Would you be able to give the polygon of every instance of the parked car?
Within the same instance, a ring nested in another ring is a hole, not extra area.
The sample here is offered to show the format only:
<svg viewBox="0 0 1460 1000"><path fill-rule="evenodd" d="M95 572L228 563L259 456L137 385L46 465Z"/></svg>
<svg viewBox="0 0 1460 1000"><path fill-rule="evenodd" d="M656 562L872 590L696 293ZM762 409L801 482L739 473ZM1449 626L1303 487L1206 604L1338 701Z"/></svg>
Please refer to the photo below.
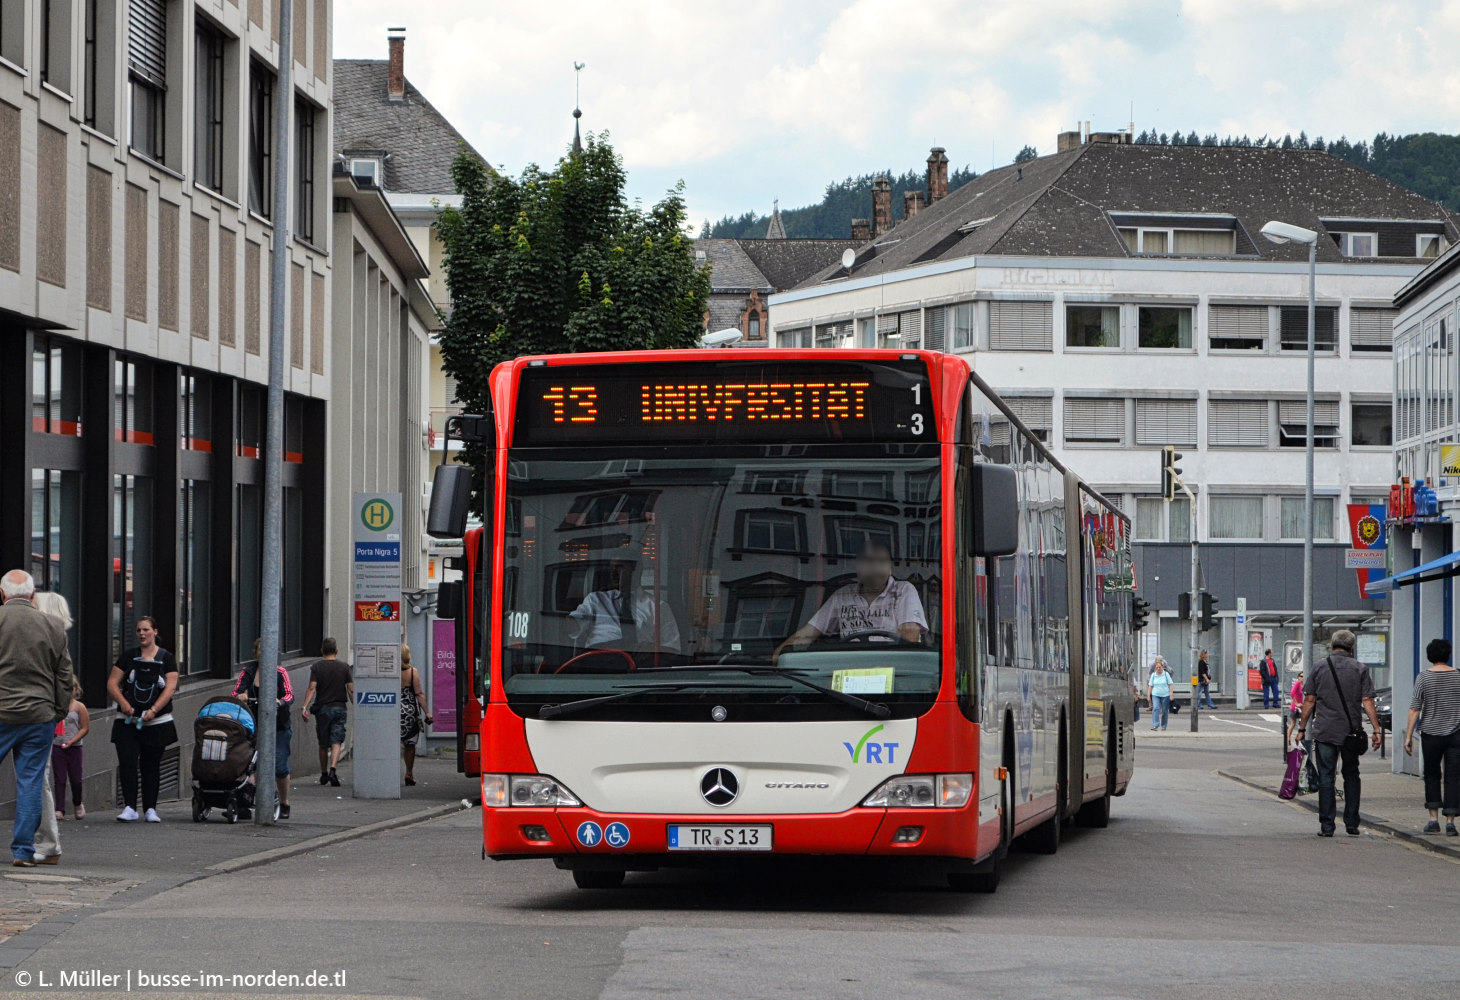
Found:
<svg viewBox="0 0 1460 1000"><path fill-rule="evenodd" d="M1376 691L1374 702L1379 721L1382 728L1387 731L1392 732L1392 687L1385 687Z"/></svg>

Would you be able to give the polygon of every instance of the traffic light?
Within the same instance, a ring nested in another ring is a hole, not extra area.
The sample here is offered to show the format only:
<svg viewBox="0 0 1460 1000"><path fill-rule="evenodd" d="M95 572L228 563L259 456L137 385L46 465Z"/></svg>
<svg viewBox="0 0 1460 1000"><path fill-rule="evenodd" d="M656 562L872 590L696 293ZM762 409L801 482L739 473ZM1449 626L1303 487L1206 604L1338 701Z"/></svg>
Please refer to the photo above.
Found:
<svg viewBox="0 0 1460 1000"><path fill-rule="evenodd" d="M1202 591L1201 596L1199 630L1206 631L1216 626L1216 609L1218 601L1210 592Z"/></svg>
<svg viewBox="0 0 1460 1000"><path fill-rule="evenodd" d="M1184 455L1176 451L1174 446L1168 445L1162 447L1162 497L1168 501L1174 500L1176 491L1176 485L1182 471L1176 464Z"/></svg>
<svg viewBox="0 0 1460 1000"><path fill-rule="evenodd" d="M1150 603L1139 598L1133 598L1131 622L1133 632L1139 632L1145 629L1149 620Z"/></svg>
<svg viewBox="0 0 1460 1000"><path fill-rule="evenodd" d="M1191 616L1191 594L1188 592L1181 592L1178 598L1178 620L1185 621L1189 620Z"/></svg>

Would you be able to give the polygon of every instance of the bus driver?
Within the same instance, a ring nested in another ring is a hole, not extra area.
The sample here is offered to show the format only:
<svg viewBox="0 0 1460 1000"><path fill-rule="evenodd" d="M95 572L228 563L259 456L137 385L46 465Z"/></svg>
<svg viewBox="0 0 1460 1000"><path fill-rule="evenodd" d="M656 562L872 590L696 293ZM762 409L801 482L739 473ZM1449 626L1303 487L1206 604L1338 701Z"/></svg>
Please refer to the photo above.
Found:
<svg viewBox="0 0 1460 1000"><path fill-rule="evenodd" d="M908 642L919 643L927 630L926 618L917 592L912 584L892 578L892 554L884 544L869 541L857 555L855 563L857 580L838 589L806 624L777 647L773 655L774 661L787 646L803 647L828 634L844 640L869 633L888 633L868 636L869 641L893 641L890 636L897 635Z"/></svg>

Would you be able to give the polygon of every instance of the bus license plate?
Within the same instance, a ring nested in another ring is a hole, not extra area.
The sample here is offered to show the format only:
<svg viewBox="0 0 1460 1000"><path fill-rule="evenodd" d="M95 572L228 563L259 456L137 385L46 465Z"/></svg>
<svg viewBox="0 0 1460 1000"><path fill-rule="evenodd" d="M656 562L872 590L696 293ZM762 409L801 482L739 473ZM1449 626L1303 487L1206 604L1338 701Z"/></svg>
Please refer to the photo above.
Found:
<svg viewBox="0 0 1460 1000"><path fill-rule="evenodd" d="M668 828L668 849L683 851L772 851L773 826L768 825L670 824Z"/></svg>

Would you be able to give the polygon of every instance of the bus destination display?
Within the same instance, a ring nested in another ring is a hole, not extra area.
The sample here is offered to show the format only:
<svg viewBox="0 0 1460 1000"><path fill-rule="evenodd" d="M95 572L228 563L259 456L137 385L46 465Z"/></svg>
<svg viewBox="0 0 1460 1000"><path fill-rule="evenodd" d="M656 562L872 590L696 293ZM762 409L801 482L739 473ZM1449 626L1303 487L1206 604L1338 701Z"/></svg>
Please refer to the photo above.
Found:
<svg viewBox="0 0 1460 1000"><path fill-rule="evenodd" d="M581 443L642 442L659 443L773 441L815 442L922 441L935 439L927 366L917 361L826 361L664 363L546 366L521 369L513 442L520 447Z"/></svg>

